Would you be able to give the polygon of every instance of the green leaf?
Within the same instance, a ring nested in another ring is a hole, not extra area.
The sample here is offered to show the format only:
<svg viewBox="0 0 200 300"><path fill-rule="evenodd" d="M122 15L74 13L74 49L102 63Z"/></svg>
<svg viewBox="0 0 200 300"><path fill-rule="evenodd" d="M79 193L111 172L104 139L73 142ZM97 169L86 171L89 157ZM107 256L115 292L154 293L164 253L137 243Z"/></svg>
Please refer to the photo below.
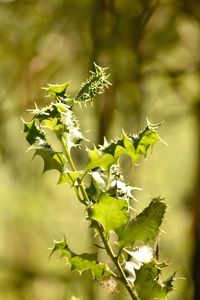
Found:
<svg viewBox="0 0 200 300"><path fill-rule="evenodd" d="M67 82L63 84L48 84L48 87L42 88L48 91L51 95L56 96L64 97L65 95L66 88L68 87L69 83L70 82Z"/></svg>
<svg viewBox="0 0 200 300"><path fill-rule="evenodd" d="M34 114L34 118L36 121L37 119L40 124L44 121L54 119L56 119L58 123L60 121L61 113L65 113L69 110L69 106L59 101L60 102L51 102L50 105L40 108L35 104L35 109L29 110L31 114Z"/></svg>
<svg viewBox="0 0 200 300"><path fill-rule="evenodd" d="M96 203L91 207L92 211L90 218L100 223L103 227L105 231L106 235L107 234L112 230L117 232L125 226L129 220L128 205L127 201L122 199L117 199L109 196L109 195L105 193L101 195L98 203Z"/></svg>
<svg viewBox="0 0 200 300"><path fill-rule="evenodd" d="M175 278L174 274L168 278L168 279L161 283L159 281L159 276L161 271L157 266L154 260L151 263L145 264L138 270L136 270L136 275L135 288L139 296L140 300L152 300L167 299L167 294L173 289L173 285L172 284Z"/></svg>
<svg viewBox="0 0 200 300"><path fill-rule="evenodd" d="M71 187L74 186L74 185L78 178L80 178L81 175L83 175L84 171L77 171L73 172L71 171L65 170L60 176L58 183L59 184L64 184L66 183L70 185Z"/></svg>
<svg viewBox="0 0 200 300"><path fill-rule="evenodd" d="M130 137L133 143L135 150L135 155L132 157L133 161L133 162L137 162L140 158L142 156L146 157L147 153L147 151L150 146L153 147L154 144L160 140L160 138L156 132L152 128L149 124L143 132L139 133L139 135Z"/></svg>
<svg viewBox="0 0 200 300"><path fill-rule="evenodd" d="M55 132L60 132L58 131L62 132L63 130L63 126L60 122L59 124L59 120L55 117L56 118L50 118L45 120L44 123L44 127L49 129Z"/></svg>
<svg viewBox="0 0 200 300"><path fill-rule="evenodd" d="M147 127L141 132L137 134L133 135L128 135L123 132L122 137L110 142L105 141L103 146L100 146L99 149L95 148L92 150L88 150L89 162L86 169L90 170L94 168L100 167L108 171L113 164L117 164L120 157L125 154L131 157L133 165L137 163L142 156L146 157L149 147L153 147L154 144L160 140L160 138L155 130L161 124L152 125L148 122Z"/></svg>
<svg viewBox="0 0 200 300"><path fill-rule="evenodd" d="M34 122L39 123L39 126L43 128L43 130L49 129L55 132L59 140L63 135L68 148L71 149L71 148L79 145L84 138L80 130L79 122L76 117L71 108L67 105L61 102L56 103L52 102L50 105L40 109L36 105L36 109L31 111L34 115ZM38 132L34 132L36 136ZM29 128L26 128L26 132L27 130Z"/></svg>
<svg viewBox="0 0 200 300"><path fill-rule="evenodd" d="M43 130L37 125L35 124L35 120L30 121L32 122L27 122L23 121L24 123L24 130L23 132L25 133L26 139L30 145L32 145L38 141L38 139L45 140L45 134Z"/></svg>
<svg viewBox="0 0 200 300"><path fill-rule="evenodd" d="M68 246L66 242L66 241L65 237L63 240L59 242L55 242L54 246L50 255L50 256L56 251L60 251L62 257L66 258L68 263L71 265L71 269L79 271L81 275L82 271L90 270L94 279L105 279L111 277L113 274L109 269L107 265L102 263L99 263L97 259L97 253L94 253L90 254L86 253L79 255L75 254Z"/></svg>
<svg viewBox="0 0 200 300"><path fill-rule="evenodd" d="M87 149L89 160L89 162L87 166L87 170L90 170L98 167L102 167L104 169L108 171L110 167L114 162L114 157L112 155L108 154L106 154L102 155L100 151L95 147L94 150L91 150Z"/></svg>
<svg viewBox="0 0 200 300"><path fill-rule="evenodd" d="M43 158L44 164L43 172L54 169L58 170L61 174L65 168L66 160L65 156L61 153L63 152L57 152L52 149L50 145L46 144L42 144L42 145L35 146L28 148L31 149L36 150L34 156L34 157L38 155L39 156Z"/></svg>
<svg viewBox="0 0 200 300"><path fill-rule="evenodd" d="M145 243L153 239L158 235L160 226L162 222L166 208L166 206L164 202L160 198L156 198L154 199L153 199L149 206L143 210L143 212L139 214L136 218L129 222L129 223L119 234L119 240L118 242L120 250L124 247L130 246L134 244L137 240Z"/></svg>
<svg viewBox="0 0 200 300"><path fill-rule="evenodd" d="M93 72L91 72L91 76L81 85L81 88L77 95L75 99L77 101L85 102L91 100L96 96L101 94L104 93L105 90L110 84L108 80L109 75L107 75L105 71L108 68L102 68L94 63L95 71Z"/></svg>

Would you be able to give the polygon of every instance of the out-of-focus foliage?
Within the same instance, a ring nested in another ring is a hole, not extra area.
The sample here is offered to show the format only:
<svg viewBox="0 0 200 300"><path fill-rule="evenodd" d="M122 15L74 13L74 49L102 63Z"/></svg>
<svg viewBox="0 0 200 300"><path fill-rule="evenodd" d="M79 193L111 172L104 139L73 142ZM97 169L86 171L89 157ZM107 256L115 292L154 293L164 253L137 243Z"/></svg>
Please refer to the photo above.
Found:
<svg viewBox="0 0 200 300"><path fill-rule="evenodd" d="M192 299L193 289L191 267L192 254L195 242L191 235L192 227L191 200L196 177L196 170L199 153L197 143L199 127L198 115L199 99L199 82L200 4L198 0L171 1L105 0L100 1L82 0L77 1L59 0L40 1L42 0L12 1L0 0L0 33L1 37L0 56L0 164L0 238L0 297L7 300L46 299L77 299L99 299L107 297L103 288L91 285L90 279L84 280L75 275L69 277L67 271L56 258L47 263L48 252L47 247L51 245L52 238L61 239L64 233L70 238L74 250L75 240L79 239L82 252L92 252L93 247L86 227L81 218L82 208L74 204L73 195L63 186L53 186L56 171L52 171L52 178L40 175L43 166L39 158L36 165L29 162L30 154L22 155L27 149L20 131L22 129L20 117L27 118L23 111L28 107L34 107L34 100L39 106L44 92L38 93L41 85L65 82L69 78L79 86L87 74L93 60L105 67L109 66L113 85L106 97L101 98L98 105L94 104L96 115L88 108L87 116L81 120L81 125L85 131L90 130L89 135L100 141L105 133L111 137L121 132L122 123L125 130L129 132L140 128L146 117L156 122L166 121L161 134L169 146L159 145L153 157L142 166L141 173L137 170L134 178L129 177L134 185L144 187L146 192L137 192L138 204L142 208L146 205L143 199L157 191L169 202L170 210L164 228L168 234L161 237L164 244L162 251L173 254L170 260L180 276L188 278L177 282L178 290L170 295L169 300ZM71 211L71 220L66 219L66 210ZM124 160L124 166L128 165L130 161ZM81 108L76 112L81 116ZM82 162L77 153L77 158Z"/></svg>

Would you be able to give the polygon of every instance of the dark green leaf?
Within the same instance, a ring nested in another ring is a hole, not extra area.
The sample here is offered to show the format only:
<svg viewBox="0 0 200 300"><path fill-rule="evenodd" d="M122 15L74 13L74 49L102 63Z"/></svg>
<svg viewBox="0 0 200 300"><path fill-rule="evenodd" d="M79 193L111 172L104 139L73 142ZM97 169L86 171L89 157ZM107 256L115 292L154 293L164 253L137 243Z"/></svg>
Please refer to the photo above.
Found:
<svg viewBox="0 0 200 300"><path fill-rule="evenodd" d="M141 213L126 226L119 234L119 241L118 241L120 249L124 247L130 246L134 244L137 240L145 243L148 241L153 239L158 235L160 226L162 222L166 208L166 207L165 203L159 198L155 198L157 199L153 199L149 206L142 211L144 212Z"/></svg>
<svg viewBox="0 0 200 300"><path fill-rule="evenodd" d="M161 283L159 283L159 276L161 271L160 270L157 266L154 260L151 263L145 264L138 270L136 270L136 275L135 288L140 298L140 300L146 300L167 299L167 295L173 288L172 284L174 280L174 275L173 275L168 279L165 281Z"/></svg>
<svg viewBox="0 0 200 300"><path fill-rule="evenodd" d="M30 121L32 122L24 122L24 132L26 136L26 139L30 145L33 145L36 141L37 143L38 139L45 140L45 134L43 130L38 126L35 124L35 120Z"/></svg>
<svg viewBox="0 0 200 300"><path fill-rule="evenodd" d="M107 235L110 231L117 231L125 226L129 220L128 205L127 201L122 199L117 199L109 196L109 195L105 193L100 196L99 202L94 204L91 208L92 210L91 218L94 220L98 221L103 227Z"/></svg>
<svg viewBox="0 0 200 300"><path fill-rule="evenodd" d="M56 152L52 149L50 145L46 144L41 144L43 145L34 146L28 149L35 149L36 151L34 155L34 156L38 155L41 156L44 162L44 167L43 172L54 169L58 170L61 174L65 168L66 160L66 159L62 153L63 152Z"/></svg>
<svg viewBox="0 0 200 300"><path fill-rule="evenodd" d="M54 246L50 255L50 256L56 251L60 251L61 255L61 257L66 257L67 261L71 266L72 270L76 270L80 272L80 275L83 271L90 270L94 279L105 279L111 277L113 274L109 269L107 265L102 263L99 263L97 259L97 253L94 253L90 254L86 253L79 255L76 254L72 251L71 250L66 243L66 239L64 238L63 240L59 242L55 242Z"/></svg>

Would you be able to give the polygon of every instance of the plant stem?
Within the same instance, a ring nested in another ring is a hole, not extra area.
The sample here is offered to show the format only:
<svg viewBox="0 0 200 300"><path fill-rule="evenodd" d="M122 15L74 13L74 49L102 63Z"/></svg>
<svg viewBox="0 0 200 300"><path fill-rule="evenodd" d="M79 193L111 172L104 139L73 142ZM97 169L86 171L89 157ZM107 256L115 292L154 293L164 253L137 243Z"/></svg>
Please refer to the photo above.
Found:
<svg viewBox="0 0 200 300"><path fill-rule="evenodd" d="M68 148L63 137L61 139L61 143L65 154L70 166L71 170L75 172L76 171L77 171L72 159ZM78 188L74 186L74 189L78 198L79 201L84 204L84 203L79 193ZM80 189L82 185L80 181L79 183ZM84 196L83 197L84 199Z"/></svg>
<svg viewBox="0 0 200 300"><path fill-rule="evenodd" d="M78 198L81 203L84 203L88 205L90 204L90 201L83 185L80 179L77 179L84 201L80 198L77 187L74 187L76 193ZM61 143L63 147L64 151L65 154L70 166L72 171L77 171L73 161L69 150L63 137L61 139Z"/></svg>
<svg viewBox="0 0 200 300"><path fill-rule="evenodd" d="M132 300L138 300L138 297L137 297L129 284L129 283L120 264L118 260L118 257L114 255L114 254L111 247L110 247L109 243L104 234L100 225L97 223L98 224L97 227L98 230L101 238L105 247L107 253L112 260L118 271L121 277L121 280L125 286L127 290L128 291L130 296L131 296Z"/></svg>
<svg viewBox="0 0 200 300"><path fill-rule="evenodd" d="M76 168L71 157L69 150L67 146L63 137L61 139L61 143L63 147L66 157L73 172L74 171L75 173L76 169Z"/></svg>
<svg viewBox="0 0 200 300"><path fill-rule="evenodd" d="M114 254L112 249L110 246L108 241L103 232L102 228L98 222L96 222L96 228L98 231L103 243L107 253L113 262L119 273L121 277L121 280L125 286L128 292L132 299L133 300L138 300L138 299L130 285L118 260L118 257ZM82 203L86 204L90 204L90 200L84 187L80 179L78 181L79 185L84 201L81 199L78 191L77 187L74 186L75 191L78 198ZM71 168L73 172L77 171L75 166L74 164L68 148L63 137L61 139L61 143L63 147L65 154ZM89 210L87 207L87 211L89 215Z"/></svg>

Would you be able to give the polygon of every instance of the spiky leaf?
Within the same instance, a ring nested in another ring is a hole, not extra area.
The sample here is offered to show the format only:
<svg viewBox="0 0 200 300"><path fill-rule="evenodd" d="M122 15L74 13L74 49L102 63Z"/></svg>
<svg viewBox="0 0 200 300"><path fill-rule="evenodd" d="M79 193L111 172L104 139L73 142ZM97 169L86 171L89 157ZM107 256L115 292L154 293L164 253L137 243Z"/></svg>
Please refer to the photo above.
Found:
<svg viewBox="0 0 200 300"><path fill-rule="evenodd" d="M65 168L66 160L65 156L61 153L63 152L57 152L52 149L51 146L45 143L46 144L43 144L29 148L30 149L36 150L34 156L34 157L38 155L39 156L43 158L44 164L43 172L54 169L58 170L61 174Z"/></svg>
<svg viewBox="0 0 200 300"><path fill-rule="evenodd" d="M145 264L138 270L136 270L136 275L135 288L140 298L140 300L146 300L167 299L167 295L173 288L174 275L170 276L171 277L161 283L159 281L159 276L161 271L159 267L158 268L154 260L151 263Z"/></svg>
<svg viewBox="0 0 200 300"><path fill-rule="evenodd" d="M146 157L148 149L154 145L154 144L160 140L160 138L155 130L161 124L154 125L152 126L149 122L147 127L141 132L135 135L128 135L123 132L122 137L110 142L105 141L103 146L100 146L99 149L95 148L92 150L88 150L89 162L86 169L90 170L94 168L100 167L108 171L112 164L116 164L121 156L125 154L131 157L133 165L137 163L142 156Z"/></svg>
<svg viewBox="0 0 200 300"><path fill-rule="evenodd" d="M99 66L94 63L95 71L93 72L91 72L91 76L87 79L87 81L82 84L81 87L81 88L76 97L76 101L87 102L85 101L91 100L96 96L101 94L104 93L105 90L110 84L108 80L109 75L107 75L105 71L108 68L103 68Z"/></svg>
<svg viewBox="0 0 200 300"><path fill-rule="evenodd" d="M117 231L125 226L129 220L128 205L127 201L122 199L117 199L109 196L109 195L105 193L100 196L99 202L94 204L91 208L92 210L91 218L97 221L102 225L104 229L106 234L107 234L111 231Z"/></svg>
<svg viewBox="0 0 200 300"><path fill-rule="evenodd" d="M122 248L126 246L130 246L134 244L137 240L145 243L153 239L158 235L160 226L162 222L166 208L166 206L164 202L159 198L154 198L148 207L144 209L142 213L141 213L126 226L119 234L119 248Z"/></svg>
<svg viewBox="0 0 200 300"><path fill-rule="evenodd" d="M71 265L71 269L79 271L81 275L82 271L90 270L94 279L104 279L108 278L113 274L109 269L107 265L102 263L99 263L97 259L97 253L94 253L90 254L86 253L79 255L75 254L68 246L66 242L66 241L65 237L63 240L59 242L55 242L54 246L50 255L50 256L56 251L60 251L62 257L66 258L68 263Z"/></svg>
<svg viewBox="0 0 200 300"><path fill-rule="evenodd" d="M24 131L23 131L25 134L27 142L28 140L29 145L32 145L38 141L38 139L43 140L45 140L45 134L43 130L42 130L40 126L36 125L35 119L30 122L24 122Z"/></svg>

